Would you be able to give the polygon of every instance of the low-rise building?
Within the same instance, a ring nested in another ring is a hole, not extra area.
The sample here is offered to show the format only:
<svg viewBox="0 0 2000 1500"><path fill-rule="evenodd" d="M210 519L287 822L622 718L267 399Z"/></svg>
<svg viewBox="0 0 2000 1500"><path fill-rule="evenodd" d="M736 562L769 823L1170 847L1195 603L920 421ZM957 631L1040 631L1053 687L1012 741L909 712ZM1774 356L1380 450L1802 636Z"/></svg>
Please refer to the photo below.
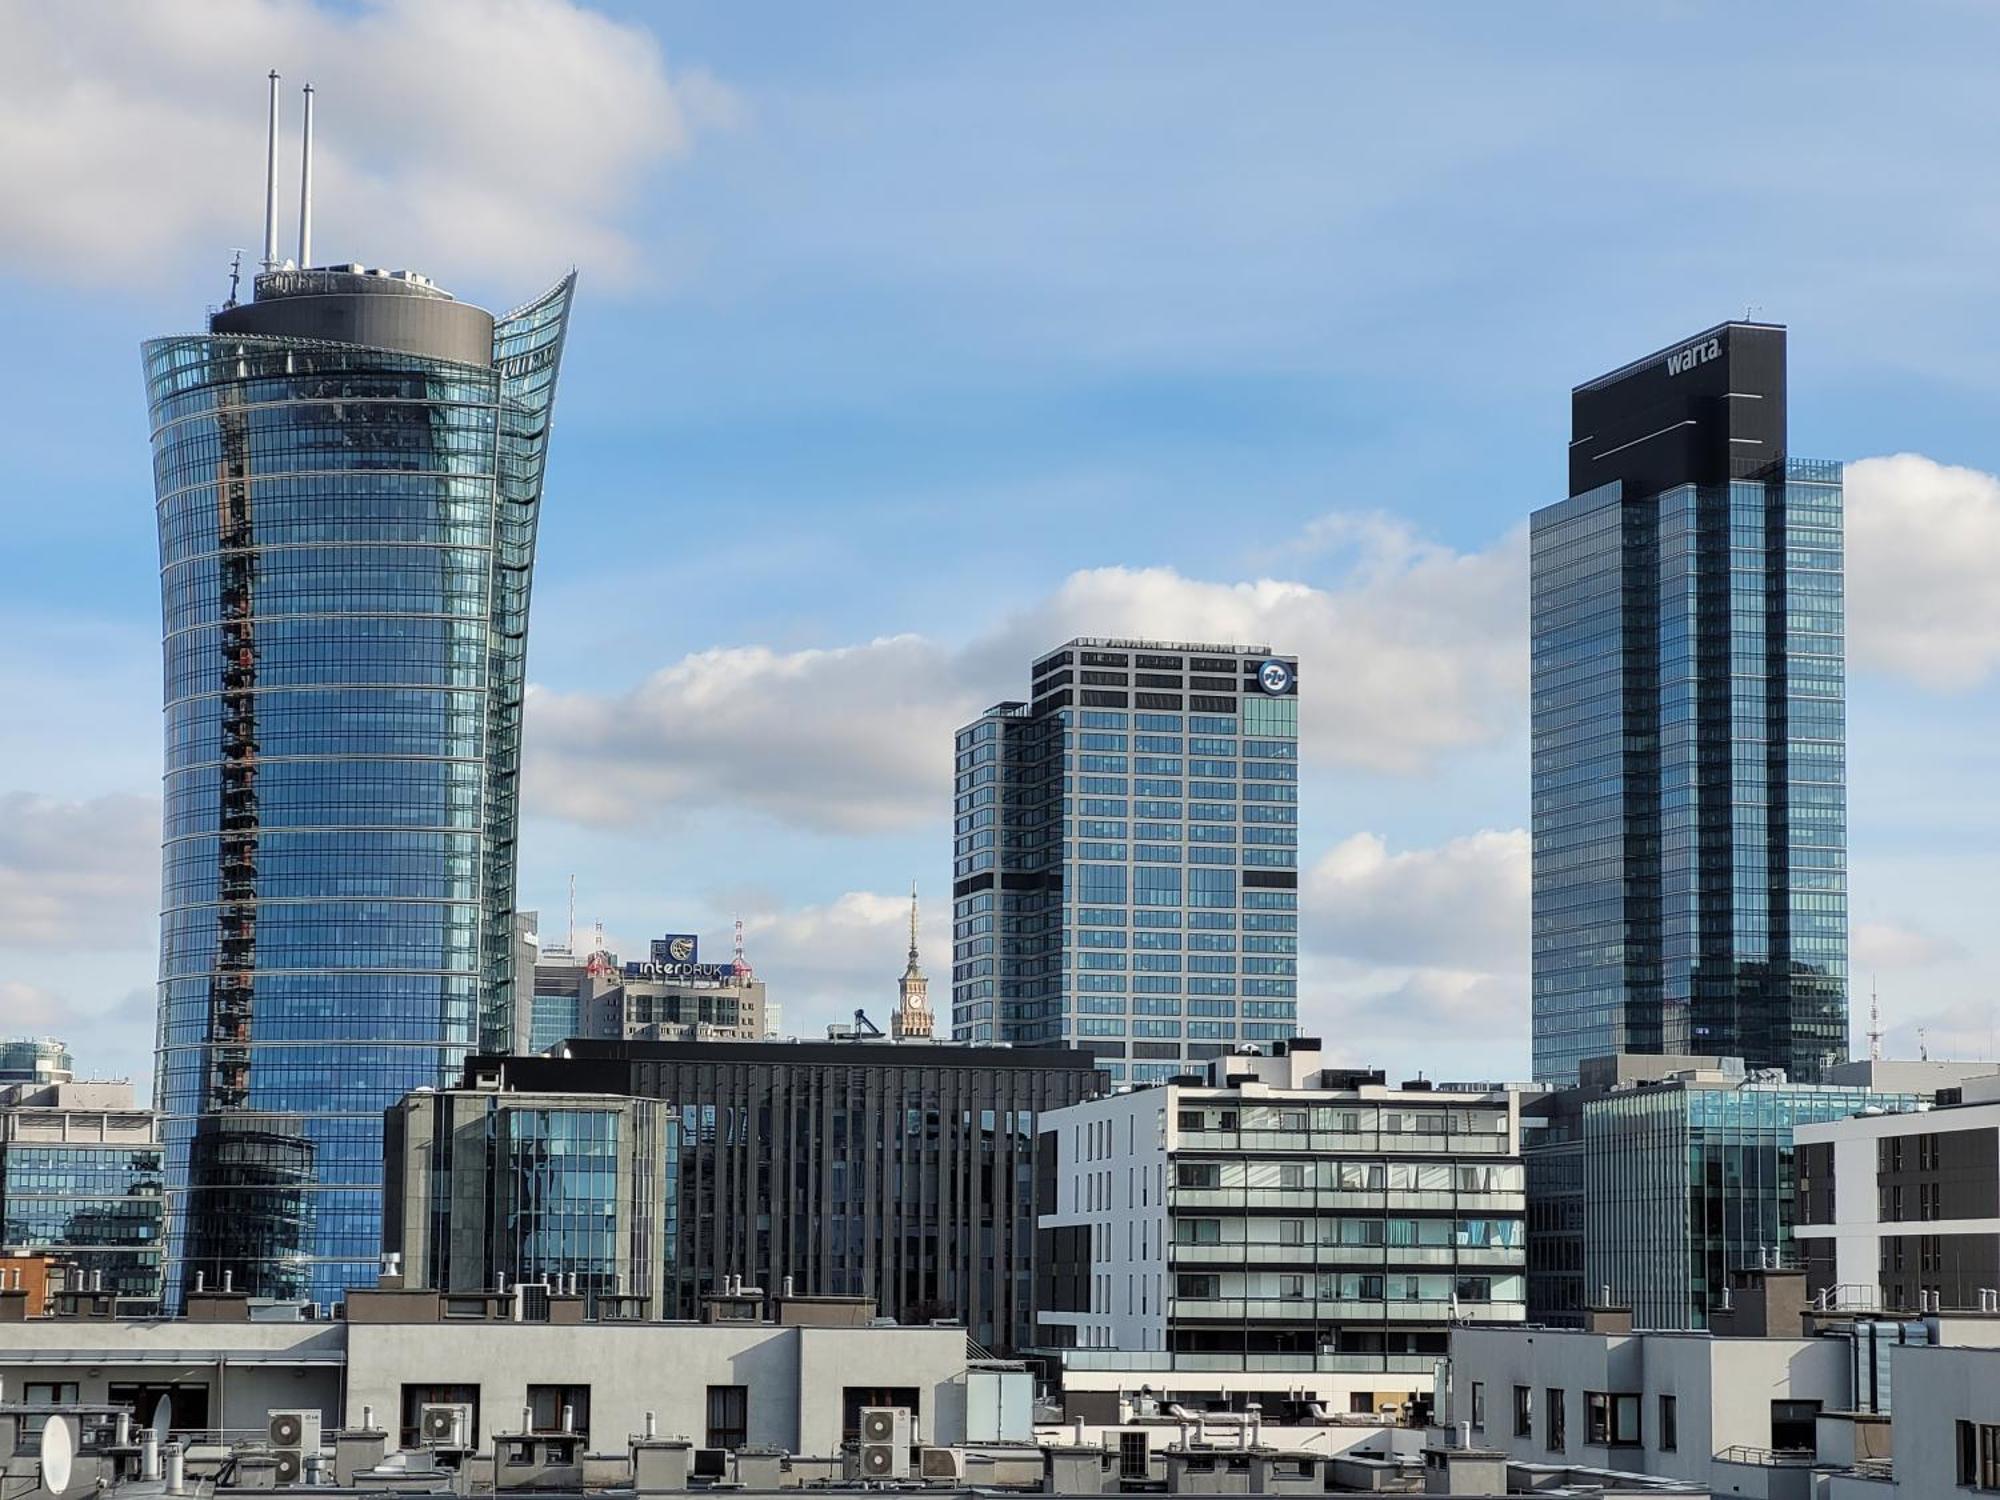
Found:
<svg viewBox="0 0 2000 1500"><path fill-rule="evenodd" d="M385 1125L384 1244L412 1286L476 1292L506 1282L560 1281L591 1301L638 1320L662 1316L663 1279L676 1262L680 1115L661 1101L594 1094L577 1095L453 1089L418 1091L388 1110Z"/></svg>
<svg viewBox="0 0 2000 1500"><path fill-rule="evenodd" d="M537 1263L553 1275L611 1275L625 1294L641 1257L655 1270L648 1305L665 1317L691 1318L732 1279L774 1292L789 1281L799 1292L865 1296L900 1321L958 1319L985 1348L1005 1352L1025 1345L1032 1321L1038 1121L1049 1111L1091 1097L1100 1085L1089 1055L1068 1049L1038 1050L881 1039L849 1042L570 1042L560 1056L474 1057L450 1105L405 1101L408 1119L501 1120L532 1136L537 1111L590 1109L631 1121L617 1148L599 1136L603 1175L588 1179L615 1251L565 1264L563 1257L585 1243L567 1230L546 1236ZM410 1205L385 1251L402 1253L405 1275L445 1290L480 1290L508 1267L495 1263L473 1280L474 1257L443 1253L439 1234L415 1221L443 1196L464 1232L490 1246L516 1234L496 1231L513 1201L552 1171L532 1149L517 1159L490 1151L440 1153L437 1143L459 1127L448 1124L404 1137L388 1170L392 1195ZM641 1170L630 1149L652 1130L666 1131L662 1165ZM633 1101L659 1107L643 1131ZM637 1194L647 1184L660 1195L650 1215ZM428 1175L428 1199L413 1185Z"/></svg>
<svg viewBox="0 0 2000 1500"><path fill-rule="evenodd" d="M647 960L621 963L616 954L600 948L582 954L553 944L537 951L525 1051L542 1054L566 1040L725 1041L762 1040L776 1028L763 980L758 980L739 947L731 961L702 963L696 934L671 934L652 940Z"/></svg>
<svg viewBox="0 0 2000 1500"><path fill-rule="evenodd" d="M130 1082L65 1080L0 1084L0 1251L41 1251L73 1268L75 1282L129 1298L158 1299L161 1289L163 1163L156 1115L136 1102Z"/></svg>
<svg viewBox="0 0 2000 1500"><path fill-rule="evenodd" d="M1746 1073L1736 1059L1627 1056L1584 1061L1577 1085L1530 1104L1522 1144L1528 1170L1531 1259L1529 1320L1553 1326L1581 1326L1588 1303L1608 1300L1631 1307L1635 1325L1649 1330L1706 1328L1731 1270L1795 1259L1796 1130L1804 1125L1874 1110L1914 1111L1926 1095L1873 1089L1867 1083L1795 1085L1776 1073Z"/></svg>
<svg viewBox="0 0 2000 1500"><path fill-rule="evenodd" d="M1451 1338L1449 1420L1469 1426L1472 1445L1501 1451L1515 1464L1565 1463L1669 1477L1705 1486L1715 1484L1717 1463L1761 1471L1781 1467L1803 1474L1815 1461L1819 1413L1853 1409L1853 1344L1845 1337L1805 1335L1801 1322L1802 1288L1795 1273L1778 1273L1771 1315L1735 1336L1693 1331L1635 1331L1626 1309L1598 1309L1592 1329L1454 1327ZM1718 1486L1718 1493L1777 1495L1779 1491ZM1760 1284L1739 1286L1752 1300L1764 1297ZM1795 1310L1788 1324L1782 1308Z"/></svg>
<svg viewBox="0 0 2000 1500"><path fill-rule="evenodd" d="M1308 1384L1341 1411L1396 1409L1426 1394L1453 1321L1517 1323L1525 1317L1523 1171L1519 1155L1520 1090L1495 1086L1388 1086L1379 1072L1324 1068L1316 1040L1274 1042L1270 1055L1235 1054L1210 1061L1207 1073L1138 1088L1053 1113L1044 1119L1038 1210L1037 1344L1072 1359L1079 1381L1099 1382L1108 1363L1158 1391L1194 1393L1233 1383L1241 1395Z"/></svg>
<svg viewBox="0 0 2000 1500"><path fill-rule="evenodd" d="M2000 1287L2000 1075L1979 1077L1940 1090L1935 1108L1889 1113L1877 1108L1843 1119L1799 1126L1799 1238L1811 1288L1841 1305L1920 1309L1924 1306L1977 1307Z"/></svg>
<svg viewBox="0 0 2000 1500"><path fill-rule="evenodd" d="M470 1452L491 1452L497 1435L571 1428L591 1451L618 1453L649 1428L712 1449L768 1448L794 1455L833 1456L856 1436L863 1407L902 1407L910 1413L909 1443L946 1445L1001 1437L992 1411L1017 1411L1013 1441L1030 1439L1025 1369L971 1359L962 1326L887 1327L858 1299L778 1298L771 1319L741 1302L700 1323L589 1320L583 1299L534 1285L467 1299L397 1289L392 1276L383 1290L351 1292L341 1318L309 1318L310 1307L213 1292L190 1293L187 1317L168 1320L96 1316L86 1305L70 1317L10 1317L11 1293L0 1293L0 1383L10 1401L129 1408L144 1427L166 1399L171 1436L192 1445L263 1440L272 1412L303 1411L316 1417L325 1441L344 1428L378 1431L390 1449L433 1446L419 1424L426 1406L464 1407L468 1417L455 1442Z"/></svg>

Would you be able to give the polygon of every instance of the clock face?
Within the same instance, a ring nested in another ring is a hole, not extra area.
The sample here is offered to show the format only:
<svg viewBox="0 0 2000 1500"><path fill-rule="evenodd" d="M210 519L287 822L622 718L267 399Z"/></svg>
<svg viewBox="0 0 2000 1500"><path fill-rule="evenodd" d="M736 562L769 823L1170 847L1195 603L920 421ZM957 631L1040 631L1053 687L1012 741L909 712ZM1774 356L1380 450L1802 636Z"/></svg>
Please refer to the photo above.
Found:
<svg viewBox="0 0 2000 1500"><path fill-rule="evenodd" d="M674 962L686 963L690 960L695 950L693 940L688 937L676 937L669 943L669 955Z"/></svg>
<svg viewBox="0 0 2000 1500"><path fill-rule="evenodd" d="M1259 670L1259 682L1265 694L1282 695L1290 689L1293 678L1291 668L1283 662L1272 660L1264 662Z"/></svg>

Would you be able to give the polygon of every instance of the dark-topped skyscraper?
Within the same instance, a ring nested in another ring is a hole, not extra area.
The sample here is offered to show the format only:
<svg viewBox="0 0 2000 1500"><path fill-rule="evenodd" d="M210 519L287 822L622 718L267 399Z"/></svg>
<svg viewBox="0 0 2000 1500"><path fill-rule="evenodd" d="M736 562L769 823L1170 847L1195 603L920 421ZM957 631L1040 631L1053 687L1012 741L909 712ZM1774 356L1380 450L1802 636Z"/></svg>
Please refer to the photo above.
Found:
<svg viewBox="0 0 2000 1500"><path fill-rule="evenodd" d="M1574 1083L1580 1059L1628 1051L1733 1055L1809 1082L1847 1054L1842 477L1840 464L1788 455L1784 328L1728 322L1575 388L1568 499L1532 516L1533 1060L1537 1079Z"/></svg>
<svg viewBox="0 0 2000 1500"><path fill-rule="evenodd" d="M1191 1062L1293 1036L1297 1013L1298 661L1265 647L1078 637L1033 663L1030 701L998 703L955 735L953 1034L960 1041L1082 1046L1115 1083L1154 1081L1189 1072Z"/></svg>
<svg viewBox="0 0 2000 1500"><path fill-rule="evenodd" d="M499 320L412 273L276 263L274 226L252 300L214 313L207 333L158 339L144 346L156 483L164 620L166 772L157 1081L168 1177L168 1297L175 1301L198 1274L254 1294L336 1300L345 1286L373 1282L380 1246L383 1110L414 1088L449 1084L474 1049L509 1050L514 1026L514 915L519 755L530 581L553 398L574 277Z"/></svg>

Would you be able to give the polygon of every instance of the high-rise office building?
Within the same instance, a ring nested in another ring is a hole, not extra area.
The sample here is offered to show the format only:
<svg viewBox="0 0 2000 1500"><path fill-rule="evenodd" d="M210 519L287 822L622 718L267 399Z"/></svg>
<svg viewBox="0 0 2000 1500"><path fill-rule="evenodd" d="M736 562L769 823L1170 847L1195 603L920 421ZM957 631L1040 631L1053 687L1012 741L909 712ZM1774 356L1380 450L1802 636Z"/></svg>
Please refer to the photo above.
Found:
<svg viewBox="0 0 2000 1500"><path fill-rule="evenodd" d="M1842 467L1788 454L1784 328L1729 322L1575 388L1568 497L1532 517L1533 1061L1537 1078L1573 1084L1580 1059L1623 1052L1725 1054L1811 1082L1847 1054Z"/></svg>
<svg viewBox="0 0 2000 1500"><path fill-rule="evenodd" d="M214 312L207 331L145 344L164 606L166 772L157 1085L168 1181L168 1298L177 1299L199 1271L254 1294L332 1299L375 1276L380 1245L383 1111L415 1087L449 1084L475 1048L507 1049L514 1033L515 861L521 719L530 578L555 387L574 276L504 318L458 300L419 274L277 261L273 227L252 299Z"/></svg>
<svg viewBox="0 0 2000 1500"><path fill-rule="evenodd" d="M1297 1009L1297 660L1264 647L1078 638L1033 663L1030 700L998 703L956 735L954 878L953 1028L960 1041L1080 1045L1117 1081L1153 1081L1185 1073L1190 1061L1293 1036Z"/></svg>

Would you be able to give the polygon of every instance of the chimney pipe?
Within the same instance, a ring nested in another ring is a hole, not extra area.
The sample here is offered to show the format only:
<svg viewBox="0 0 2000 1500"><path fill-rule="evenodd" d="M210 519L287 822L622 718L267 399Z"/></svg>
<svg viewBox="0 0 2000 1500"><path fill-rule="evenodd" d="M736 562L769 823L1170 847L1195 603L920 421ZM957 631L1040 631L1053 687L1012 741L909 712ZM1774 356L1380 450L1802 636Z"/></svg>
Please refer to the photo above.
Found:
<svg viewBox="0 0 2000 1500"><path fill-rule="evenodd" d="M794 1277L787 1273L782 1279L781 1286L781 1295L786 1298L792 1297L794 1293Z"/></svg>
<svg viewBox="0 0 2000 1500"><path fill-rule="evenodd" d="M308 83L303 90L303 109L301 187L299 219L299 265L302 270L311 265L312 160L313 138L313 87Z"/></svg>
<svg viewBox="0 0 2000 1500"><path fill-rule="evenodd" d="M164 1450L164 1488L167 1495L179 1496L185 1492L184 1450L180 1443L169 1443Z"/></svg>
<svg viewBox="0 0 2000 1500"><path fill-rule="evenodd" d="M657 1436L657 1420L655 1411L649 1410L644 1413L644 1434L646 1439L651 1440Z"/></svg>
<svg viewBox="0 0 2000 1500"><path fill-rule="evenodd" d="M205 1272L198 1269L195 1273L193 1290L197 1293L203 1293L205 1290Z"/></svg>
<svg viewBox="0 0 2000 1500"><path fill-rule="evenodd" d="M225 1269L223 1273L222 1289L224 1293L233 1293L233 1269Z"/></svg>
<svg viewBox="0 0 2000 1500"><path fill-rule="evenodd" d="M373 1430L374 1423L373 1418L373 1409L372 1405L363 1404L361 1427L364 1431Z"/></svg>
<svg viewBox="0 0 2000 1500"><path fill-rule="evenodd" d="M277 166L276 159L279 123L279 73L273 69L268 76L267 177L265 247L262 265L266 273L278 269L278 233L276 215L277 183Z"/></svg>
<svg viewBox="0 0 2000 1500"><path fill-rule="evenodd" d="M533 1412L531 1407L523 1407L522 1412L522 1420L521 1431L523 1435L531 1434L534 1430L533 1419Z"/></svg>
<svg viewBox="0 0 2000 1500"><path fill-rule="evenodd" d="M141 1429L139 1437L141 1479L148 1482L155 1482L161 1479L161 1456L158 1435L149 1427Z"/></svg>
<svg viewBox="0 0 2000 1500"><path fill-rule="evenodd" d="M561 1411L561 1429L563 1433L568 1434L575 1432L575 1407L570 1404L563 1404Z"/></svg>

